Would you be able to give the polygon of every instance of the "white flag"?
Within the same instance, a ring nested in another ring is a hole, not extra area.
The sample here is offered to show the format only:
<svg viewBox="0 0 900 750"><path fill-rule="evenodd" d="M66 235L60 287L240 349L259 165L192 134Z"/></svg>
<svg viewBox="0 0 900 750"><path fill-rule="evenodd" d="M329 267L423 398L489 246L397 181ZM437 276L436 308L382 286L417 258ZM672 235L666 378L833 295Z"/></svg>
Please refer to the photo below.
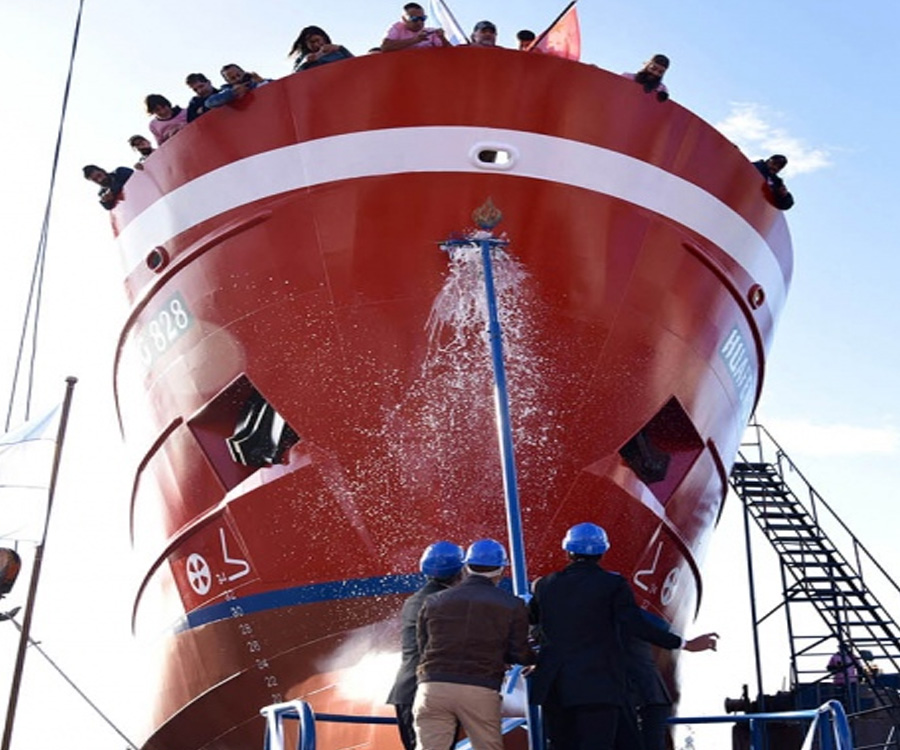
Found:
<svg viewBox="0 0 900 750"><path fill-rule="evenodd" d="M0 437L0 539L24 540L37 542L41 540L56 443L61 407L57 405L45 414Z"/></svg>
<svg viewBox="0 0 900 750"><path fill-rule="evenodd" d="M442 0L429 0L430 10L430 15L444 31L446 39L454 46L469 44L469 40L450 10Z"/></svg>

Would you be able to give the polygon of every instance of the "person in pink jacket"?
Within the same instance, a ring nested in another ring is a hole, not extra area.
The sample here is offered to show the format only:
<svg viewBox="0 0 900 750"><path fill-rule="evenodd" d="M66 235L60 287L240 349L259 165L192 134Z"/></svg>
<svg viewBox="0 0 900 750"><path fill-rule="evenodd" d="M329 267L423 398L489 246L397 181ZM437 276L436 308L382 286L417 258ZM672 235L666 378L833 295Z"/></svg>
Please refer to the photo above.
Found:
<svg viewBox="0 0 900 750"><path fill-rule="evenodd" d="M156 140L158 145L161 145L187 124L187 111L178 106L174 106L166 97L158 94L151 94L146 97L145 102L147 113L155 116L150 122L149 128Z"/></svg>

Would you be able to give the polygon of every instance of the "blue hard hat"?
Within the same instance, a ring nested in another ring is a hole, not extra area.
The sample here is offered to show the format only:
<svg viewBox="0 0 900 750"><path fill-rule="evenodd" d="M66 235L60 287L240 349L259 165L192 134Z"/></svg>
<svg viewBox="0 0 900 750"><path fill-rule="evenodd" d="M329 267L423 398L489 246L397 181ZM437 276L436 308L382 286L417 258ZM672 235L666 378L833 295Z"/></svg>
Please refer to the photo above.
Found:
<svg viewBox="0 0 900 750"><path fill-rule="evenodd" d="M428 546L424 551L420 559L419 565L421 572L427 576L437 578L449 578L457 574L462 569L464 552L460 546L448 541L438 541Z"/></svg>
<svg viewBox="0 0 900 750"><path fill-rule="evenodd" d="M591 556L604 554L610 546L606 531L601 527L588 521L571 527L567 532L562 544L563 549L571 553Z"/></svg>
<svg viewBox="0 0 900 750"><path fill-rule="evenodd" d="M464 562L469 565L476 565L493 568L505 567L509 564L505 549L502 544L495 540L491 539L482 539L471 544L467 550Z"/></svg>

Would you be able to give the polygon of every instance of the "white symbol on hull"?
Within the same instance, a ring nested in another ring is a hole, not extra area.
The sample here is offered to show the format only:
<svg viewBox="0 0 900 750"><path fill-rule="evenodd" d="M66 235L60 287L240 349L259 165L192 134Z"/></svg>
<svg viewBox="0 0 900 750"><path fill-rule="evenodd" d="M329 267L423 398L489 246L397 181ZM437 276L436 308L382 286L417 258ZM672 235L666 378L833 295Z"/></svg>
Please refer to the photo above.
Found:
<svg viewBox="0 0 900 750"><path fill-rule="evenodd" d="M186 571L189 583L191 587L198 595L202 596L208 593L210 589L212 581L212 576L210 568L204 557L196 553L192 553L186 560Z"/></svg>
<svg viewBox="0 0 900 750"><path fill-rule="evenodd" d="M655 574L662 550L663 542L659 542L650 568L637 571L632 578L635 585L645 591L649 592L651 591L651 587L649 583L644 583L641 579L645 577L651 577Z"/></svg>
<svg viewBox="0 0 900 750"><path fill-rule="evenodd" d="M250 571L250 565L246 560L239 558L233 558L229 557L226 540L225 532L224 528L219 528L219 534L224 562L228 565L238 566L240 570L226 577L228 581L233 581L247 575Z"/></svg>
<svg viewBox="0 0 900 750"><path fill-rule="evenodd" d="M662 587L660 601L663 606L668 606L676 596L680 580L681 569L677 567L671 570L667 575Z"/></svg>

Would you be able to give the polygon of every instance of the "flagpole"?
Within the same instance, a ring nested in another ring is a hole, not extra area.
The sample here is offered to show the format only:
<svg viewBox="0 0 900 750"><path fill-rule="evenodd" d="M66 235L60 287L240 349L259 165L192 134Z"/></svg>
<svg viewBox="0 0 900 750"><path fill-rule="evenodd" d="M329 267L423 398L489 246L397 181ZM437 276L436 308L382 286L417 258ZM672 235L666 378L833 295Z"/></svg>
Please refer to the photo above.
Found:
<svg viewBox="0 0 900 750"><path fill-rule="evenodd" d="M11 742L13 727L22 678L25 656L30 636L31 623L43 558L43 552L47 536L62 450L74 388L77 378L71 376L66 378L66 389L58 428L47 498L47 506L41 539L35 550L34 563L26 603L10 693L1 750L9 750Z"/></svg>
<svg viewBox="0 0 900 750"><path fill-rule="evenodd" d="M543 32L535 39L532 42L526 50L529 51L536 49L539 44L553 28L577 2L577 0L571 0L563 10Z"/></svg>

